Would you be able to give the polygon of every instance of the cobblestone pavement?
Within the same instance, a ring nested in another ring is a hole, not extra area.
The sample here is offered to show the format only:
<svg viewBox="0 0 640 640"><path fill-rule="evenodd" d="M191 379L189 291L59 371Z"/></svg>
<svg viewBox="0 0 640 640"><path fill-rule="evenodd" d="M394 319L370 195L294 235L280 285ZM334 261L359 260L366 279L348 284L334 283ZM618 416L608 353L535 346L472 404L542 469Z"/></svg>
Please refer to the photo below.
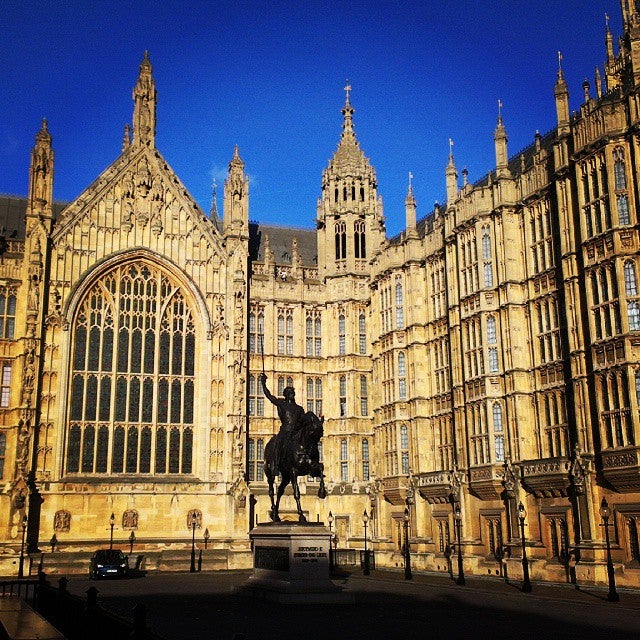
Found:
<svg viewBox="0 0 640 640"><path fill-rule="evenodd" d="M329 605L280 605L234 595L232 590L245 582L250 572L155 573L135 579L93 582L79 577L70 577L69 590L81 596L92 585L99 589L98 601L101 605L129 619L134 605L141 601L148 607L148 624L154 631L170 640L232 640L236 634L244 634L247 640L324 640L328 638L351 639L477 638L558 639L603 640L640 639L640 592L620 591L620 603L607 603L606 591L592 587L576 590L570 585L533 584L533 593L523 594L517 584L508 584L496 579L468 578L465 586L457 586L447 576L415 573L413 581L405 581L401 572L373 571L369 578L356 571L334 578L334 582L355 596L355 604Z"/></svg>

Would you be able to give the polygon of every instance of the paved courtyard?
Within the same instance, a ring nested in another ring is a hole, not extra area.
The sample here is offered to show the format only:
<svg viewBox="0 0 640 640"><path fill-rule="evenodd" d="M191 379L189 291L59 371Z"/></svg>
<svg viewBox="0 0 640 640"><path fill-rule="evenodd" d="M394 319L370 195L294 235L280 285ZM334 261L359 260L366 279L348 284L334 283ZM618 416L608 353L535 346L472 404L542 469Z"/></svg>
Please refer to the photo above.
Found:
<svg viewBox="0 0 640 640"><path fill-rule="evenodd" d="M126 580L93 582L79 577L71 577L69 590L81 596L92 585L99 589L98 603L129 619L134 604L141 602L147 605L149 627L169 640L232 640L236 634L244 634L247 640L301 640L403 638L515 638L519 640L552 638L591 640L640 639L640 594L622 591L619 604L606 602L606 591L590 588L577 591L569 585L534 585L532 594L522 594L517 586L491 579L469 578L465 586L458 586L442 575L415 574L412 582L404 581L402 573L376 571L368 578L357 572L333 580L355 596L355 605L283 605L268 603L234 595L233 588L244 584L249 572L231 572L151 574Z"/></svg>

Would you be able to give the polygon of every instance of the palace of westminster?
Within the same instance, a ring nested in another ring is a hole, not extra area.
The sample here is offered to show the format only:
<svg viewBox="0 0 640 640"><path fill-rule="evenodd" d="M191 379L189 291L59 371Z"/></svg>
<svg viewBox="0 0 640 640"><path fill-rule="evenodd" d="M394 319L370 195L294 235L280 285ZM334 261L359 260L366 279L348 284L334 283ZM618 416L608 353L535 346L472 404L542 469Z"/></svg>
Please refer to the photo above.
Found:
<svg viewBox="0 0 640 640"><path fill-rule="evenodd" d="M406 230L387 238L375 170L357 143L348 89L338 146L322 176L314 230L250 223L248 181L237 147L225 180L223 215L203 213L156 148L156 89L146 53L133 92L133 125L126 128L121 154L70 204L53 200L54 151L46 120L34 139L27 197L1 196L0 297L0 573L13 573L23 535L29 552L47 550L54 535L60 557L108 545L110 521L118 546L127 546L130 537L156 567L170 567L171 554L191 546L192 529L208 542L207 568L250 567L248 532L254 523L268 521L269 501L263 471L264 446L280 422L258 383L263 369L274 395L292 384L303 407L325 417L321 451L329 496L319 500L317 479L301 479L302 505L310 521L331 522L337 549L364 548L363 511L368 513L367 542L379 567L402 566L406 509L413 568L448 572L460 532L465 572L481 575L519 575L524 522L531 579L601 585L607 578L603 498L608 503L611 550L618 585L640 586L640 13L622 0L624 33L616 45L607 26L605 70L582 85L582 106L570 113L568 88L560 67L555 83L556 126L516 157L508 156L506 126L498 116L490 172L475 184L459 177L452 153L444 171L447 199L419 221L411 186L405 199ZM293 499L286 495L280 511L295 516Z"/></svg>

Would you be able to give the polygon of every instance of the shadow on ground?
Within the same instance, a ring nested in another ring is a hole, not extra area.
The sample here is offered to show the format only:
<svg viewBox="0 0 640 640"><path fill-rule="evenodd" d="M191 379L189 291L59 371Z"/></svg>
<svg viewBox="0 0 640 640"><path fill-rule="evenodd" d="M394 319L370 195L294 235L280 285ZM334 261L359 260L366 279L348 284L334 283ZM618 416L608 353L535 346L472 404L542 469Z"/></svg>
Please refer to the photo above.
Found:
<svg viewBox="0 0 640 640"><path fill-rule="evenodd" d="M512 599L501 606L502 594L483 594L487 601L481 605L469 603L455 594L438 592L419 596L376 590L375 582L369 582L364 591L353 585L356 603L349 605L281 605L229 594L157 593L136 595L134 602L144 602L148 608L148 622L153 631L170 640L232 640L236 634L244 634L247 640L326 640L331 637L347 640L442 638L449 640L460 638L488 639L513 638L520 640L560 637L564 640L626 640L639 637L620 622L625 610L610 607L594 612L583 604L556 603L552 600L528 598L524 612ZM131 617L132 596L107 595L101 598L101 604L126 617ZM570 613L567 618L561 610L564 606Z"/></svg>

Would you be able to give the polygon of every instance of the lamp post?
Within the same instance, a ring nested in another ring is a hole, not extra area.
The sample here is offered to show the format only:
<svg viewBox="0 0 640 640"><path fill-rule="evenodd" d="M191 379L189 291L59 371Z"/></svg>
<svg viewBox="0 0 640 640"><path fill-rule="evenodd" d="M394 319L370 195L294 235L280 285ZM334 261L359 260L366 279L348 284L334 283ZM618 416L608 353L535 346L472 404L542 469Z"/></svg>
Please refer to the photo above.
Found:
<svg viewBox="0 0 640 640"><path fill-rule="evenodd" d="M210 535L207 527L205 529L203 537L204 547L206 551L208 544L210 537Z"/></svg>
<svg viewBox="0 0 640 640"><path fill-rule="evenodd" d="M192 573L196 572L195 557L195 532L197 521L196 515L194 512L191 519L192 537L191 559L190 566L190 572Z"/></svg>
<svg viewBox="0 0 640 640"><path fill-rule="evenodd" d="M28 519L25 514L22 519L22 532L21 549L19 563L18 577L23 579L24 575L23 571L24 565L24 556L25 538Z"/></svg>
<svg viewBox="0 0 640 640"><path fill-rule="evenodd" d="M367 544L367 527L369 520L369 516L367 513L366 508L363 513L364 535L364 566L363 575L370 575L369 554Z"/></svg>
<svg viewBox="0 0 640 640"><path fill-rule="evenodd" d="M129 537L130 551L130 556L133 552L133 546L136 539L134 531L132 530Z"/></svg>
<svg viewBox="0 0 640 640"><path fill-rule="evenodd" d="M461 537L462 515L459 502L455 502L454 515L456 536L458 569L458 577L456 581L457 585L465 585L465 579L463 565L463 559L461 543Z"/></svg>
<svg viewBox="0 0 640 640"><path fill-rule="evenodd" d="M405 558L404 576L405 580L412 580L411 561L410 549L409 536L409 510L407 506L404 511L404 554Z"/></svg>
<svg viewBox="0 0 640 640"><path fill-rule="evenodd" d="M115 517L113 512L110 517L110 550L113 549L113 534L115 522Z"/></svg>
<svg viewBox="0 0 640 640"><path fill-rule="evenodd" d="M518 506L518 515L520 526L522 549L522 559L523 575L522 592L527 593L531 593L532 588L529 576L529 570L526 549L525 526L526 511L522 502L520 502Z"/></svg>
<svg viewBox="0 0 640 640"><path fill-rule="evenodd" d="M329 558L329 566L331 570L333 567L333 537L332 528L334 520L334 517L331 510L328 515L328 520L330 533L330 537L329 541L330 543Z"/></svg>
<svg viewBox="0 0 640 640"><path fill-rule="evenodd" d="M605 530L605 535L607 555L607 571L609 592L608 590L607 600L611 602L619 602L619 596L616 589L614 569L611 554L611 550L609 532L609 519L611 516L611 511L608 505L606 498L603 498L599 512L603 521L602 527L603 526Z"/></svg>

